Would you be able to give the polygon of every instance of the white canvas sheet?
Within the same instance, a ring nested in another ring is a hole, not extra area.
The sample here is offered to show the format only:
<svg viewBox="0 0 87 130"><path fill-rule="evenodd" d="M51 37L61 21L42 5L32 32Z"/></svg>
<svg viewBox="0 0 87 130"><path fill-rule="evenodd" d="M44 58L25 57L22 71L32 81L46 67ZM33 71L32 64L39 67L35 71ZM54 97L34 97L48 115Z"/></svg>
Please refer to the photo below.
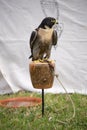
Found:
<svg viewBox="0 0 87 130"><path fill-rule="evenodd" d="M56 73L60 74L59 75L59 78L67 90L68 92L73 93L75 92L83 94L87 94L87 39L87 0L66 0L68 1L62 0L0 0L0 94L8 93L12 92L16 92L20 90L37 91L42 91L40 90L34 89L31 83L31 82L29 74L29 68L28 68L30 61L28 58L30 55L29 42L29 38L32 30L34 30L40 23L45 16L52 16L57 18L59 22L58 35L60 36L59 38L58 45L56 49L52 49L51 59L55 60L56 68ZM55 93L64 92L63 88L61 86L57 81L56 79L55 79L53 87L44 91L49 92Z"/></svg>

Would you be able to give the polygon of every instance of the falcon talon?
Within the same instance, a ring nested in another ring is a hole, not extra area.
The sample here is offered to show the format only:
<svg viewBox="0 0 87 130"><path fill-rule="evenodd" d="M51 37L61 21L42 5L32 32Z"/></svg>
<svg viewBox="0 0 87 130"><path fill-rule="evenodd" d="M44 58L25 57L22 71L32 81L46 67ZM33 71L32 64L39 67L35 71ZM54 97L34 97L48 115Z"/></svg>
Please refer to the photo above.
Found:
<svg viewBox="0 0 87 130"><path fill-rule="evenodd" d="M46 58L45 60L44 58L44 62L50 63L51 61L50 60Z"/></svg>

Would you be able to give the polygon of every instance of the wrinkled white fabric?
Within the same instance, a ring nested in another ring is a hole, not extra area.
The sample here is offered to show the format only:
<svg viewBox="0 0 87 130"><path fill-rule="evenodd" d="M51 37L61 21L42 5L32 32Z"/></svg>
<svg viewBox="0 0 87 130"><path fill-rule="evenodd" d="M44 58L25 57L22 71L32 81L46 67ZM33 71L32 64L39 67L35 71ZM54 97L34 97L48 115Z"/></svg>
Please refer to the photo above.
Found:
<svg viewBox="0 0 87 130"><path fill-rule="evenodd" d="M56 10L53 9L53 4L52 6L49 4L48 7L46 3L52 3L54 0L5 0L0 0L0 94L8 93L12 92L16 92L20 90L37 91L42 91L33 88L30 78L29 69L29 64L31 60L28 59L29 55L30 57L29 38L31 33L40 23L45 16L45 15L49 16L56 16ZM56 73L60 74L59 75L59 78L69 93L70 92L75 93L87 94L87 86L86 88L87 80L87 0L72 0L68 1L62 0L56 0L57 3L58 1L58 8L59 12L58 17L60 25L62 23L63 30L62 31L61 37L59 39L57 49L53 48L52 51L51 55L51 59L55 60L56 68ZM54 83L52 88L50 89L45 90L46 92L57 93L61 92L65 92L61 85L58 82L55 77ZM40 4L43 3L44 7Z"/></svg>

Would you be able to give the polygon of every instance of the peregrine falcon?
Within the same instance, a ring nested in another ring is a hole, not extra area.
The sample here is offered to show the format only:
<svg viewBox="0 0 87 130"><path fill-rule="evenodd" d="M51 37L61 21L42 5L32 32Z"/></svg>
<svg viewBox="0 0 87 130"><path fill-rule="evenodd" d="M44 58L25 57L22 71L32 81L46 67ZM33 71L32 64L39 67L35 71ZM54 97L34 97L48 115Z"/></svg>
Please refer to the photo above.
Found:
<svg viewBox="0 0 87 130"><path fill-rule="evenodd" d="M56 46L55 45L57 44L57 40L58 40L56 29L55 31L52 27L54 26L52 25L58 24L57 20L55 18L49 17L47 17L43 19L41 23L38 27L38 28L35 29L31 34L30 38L30 42L31 56L28 58L32 58L32 61L36 60L40 60L38 59L42 60L46 58L47 59L51 58L50 57L52 45Z"/></svg>

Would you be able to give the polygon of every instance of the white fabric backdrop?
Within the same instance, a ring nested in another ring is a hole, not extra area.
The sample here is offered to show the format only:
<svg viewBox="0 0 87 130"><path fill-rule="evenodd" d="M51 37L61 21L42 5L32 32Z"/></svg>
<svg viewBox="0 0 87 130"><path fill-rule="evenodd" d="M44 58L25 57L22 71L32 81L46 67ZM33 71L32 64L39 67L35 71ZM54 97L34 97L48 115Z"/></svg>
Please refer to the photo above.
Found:
<svg viewBox="0 0 87 130"><path fill-rule="evenodd" d="M42 91L40 90L34 89L31 83L30 77L29 74L29 68L28 68L30 60L28 58L30 54L30 51L28 43L29 43L29 38L32 30L37 27L42 20L45 16L45 15L49 16L56 16L56 12L55 8L53 8L52 2L54 1L58 2L58 8L57 13L59 9L59 14L57 14L59 20L59 23L62 23L63 27L63 31L60 38L59 37L58 45L56 49L52 49L51 59L55 60L56 66L56 73L60 74L59 75L59 78L64 85L68 92L72 92L73 93L75 92L83 94L87 94L87 86L86 88L87 82L87 0L66 0L68 1L63 0L41 0L0 0L0 94L8 93L12 92L16 92L20 90L37 91ZM44 91L49 92L55 93L64 92L63 88L61 86L57 81L56 79L55 79L53 87ZM46 6L46 2L49 3L49 1L50 1L50 6L48 5ZM42 2L45 5L45 7L41 6ZM45 10L46 12L43 11Z"/></svg>

